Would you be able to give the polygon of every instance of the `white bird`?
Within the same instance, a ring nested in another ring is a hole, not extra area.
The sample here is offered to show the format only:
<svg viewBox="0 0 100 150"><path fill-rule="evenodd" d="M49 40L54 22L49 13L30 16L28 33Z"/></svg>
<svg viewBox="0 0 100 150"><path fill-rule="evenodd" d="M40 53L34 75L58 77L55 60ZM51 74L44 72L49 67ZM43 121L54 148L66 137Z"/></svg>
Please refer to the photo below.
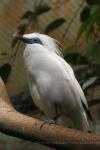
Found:
<svg viewBox="0 0 100 150"><path fill-rule="evenodd" d="M28 73L28 80L30 92L34 102L39 109L44 112L45 118L48 120L53 120L58 117L64 120L65 122L69 119L74 126L72 127L83 131L87 131L89 130L89 126L87 118L88 115L91 118L86 99L82 90L78 82L75 77L74 73L70 65L63 59L62 54L60 50L60 43L54 39L47 35L42 34L38 33L32 33L30 34L25 34L19 39L23 40L26 45L23 56L24 58L26 69Z"/></svg>

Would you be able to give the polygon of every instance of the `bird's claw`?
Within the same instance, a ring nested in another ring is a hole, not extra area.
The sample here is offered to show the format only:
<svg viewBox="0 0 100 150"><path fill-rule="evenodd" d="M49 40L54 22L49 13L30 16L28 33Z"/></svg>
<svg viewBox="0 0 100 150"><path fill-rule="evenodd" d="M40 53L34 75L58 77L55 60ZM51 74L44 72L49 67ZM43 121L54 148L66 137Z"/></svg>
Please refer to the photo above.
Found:
<svg viewBox="0 0 100 150"><path fill-rule="evenodd" d="M40 129L46 124L52 125L50 124L55 124L55 121L53 120L47 120L43 121L43 122L40 127Z"/></svg>

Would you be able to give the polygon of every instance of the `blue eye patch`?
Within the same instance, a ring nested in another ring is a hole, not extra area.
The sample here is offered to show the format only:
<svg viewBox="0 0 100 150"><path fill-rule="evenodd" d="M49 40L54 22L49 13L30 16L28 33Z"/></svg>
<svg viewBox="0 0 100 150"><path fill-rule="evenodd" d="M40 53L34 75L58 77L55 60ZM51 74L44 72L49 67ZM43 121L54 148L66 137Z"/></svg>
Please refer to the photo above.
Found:
<svg viewBox="0 0 100 150"><path fill-rule="evenodd" d="M24 42L28 44L33 44L37 43L38 44L42 44L43 46L43 44L39 38L38 37L30 38L31 39L27 38L24 37L23 39L23 43Z"/></svg>

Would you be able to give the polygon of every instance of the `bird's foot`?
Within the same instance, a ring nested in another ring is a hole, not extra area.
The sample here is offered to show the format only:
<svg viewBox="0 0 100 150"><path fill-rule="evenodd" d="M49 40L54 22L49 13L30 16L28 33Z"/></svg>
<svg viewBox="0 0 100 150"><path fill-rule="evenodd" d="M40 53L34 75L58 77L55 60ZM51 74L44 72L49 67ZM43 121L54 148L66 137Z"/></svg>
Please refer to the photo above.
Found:
<svg viewBox="0 0 100 150"><path fill-rule="evenodd" d="M49 118L48 120L44 120L40 127L40 129L46 124L52 125L50 124L55 124L55 121L51 119L51 121Z"/></svg>

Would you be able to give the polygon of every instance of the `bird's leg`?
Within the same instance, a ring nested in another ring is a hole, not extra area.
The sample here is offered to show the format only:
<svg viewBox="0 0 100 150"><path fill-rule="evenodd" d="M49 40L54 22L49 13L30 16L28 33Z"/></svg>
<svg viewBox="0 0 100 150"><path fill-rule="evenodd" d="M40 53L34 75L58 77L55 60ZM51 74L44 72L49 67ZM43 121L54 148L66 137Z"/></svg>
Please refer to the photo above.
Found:
<svg viewBox="0 0 100 150"><path fill-rule="evenodd" d="M48 118L46 119L44 114L43 118L43 122L41 126L40 125L40 129L46 124L52 125L50 124L55 124L56 119L58 118L57 113L57 108L55 106L55 110L56 114L53 118L49 119Z"/></svg>
<svg viewBox="0 0 100 150"><path fill-rule="evenodd" d="M55 123L55 117L51 118L53 119L48 119L43 111L42 112L42 119L44 123L42 124L47 124L45 123L51 124Z"/></svg>
<svg viewBox="0 0 100 150"><path fill-rule="evenodd" d="M61 108L62 109L60 104L55 103L54 107L55 105L55 110L56 114L54 118L54 120L56 120L62 115L64 114L62 112L61 114L62 110L60 113Z"/></svg>
<svg viewBox="0 0 100 150"><path fill-rule="evenodd" d="M49 124L50 125L55 123L56 122L52 119L44 119L43 123L41 124L40 129L46 124Z"/></svg>
<svg viewBox="0 0 100 150"><path fill-rule="evenodd" d="M64 115L65 114L61 111L59 111L63 109L62 108L60 104L57 104L55 103L56 117L55 115L54 120L56 120L60 118L60 117ZM68 125L68 128L72 128L71 124L69 127Z"/></svg>
<svg viewBox="0 0 100 150"><path fill-rule="evenodd" d="M55 116L51 119L45 119L45 117L43 118L44 122L43 123L40 127L40 128L44 127L42 126L46 124L52 125L50 124L55 124L56 120L60 117L59 116L63 115L60 113L58 113L59 105L55 103L54 108L55 106Z"/></svg>
<svg viewBox="0 0 100 150"><path fill-rule="evenodd" d="M45 122L42 124L46 124L46 123L50 125L50 124L54 124L56 122L52 119L48 119L43 121Z"/></svg>

